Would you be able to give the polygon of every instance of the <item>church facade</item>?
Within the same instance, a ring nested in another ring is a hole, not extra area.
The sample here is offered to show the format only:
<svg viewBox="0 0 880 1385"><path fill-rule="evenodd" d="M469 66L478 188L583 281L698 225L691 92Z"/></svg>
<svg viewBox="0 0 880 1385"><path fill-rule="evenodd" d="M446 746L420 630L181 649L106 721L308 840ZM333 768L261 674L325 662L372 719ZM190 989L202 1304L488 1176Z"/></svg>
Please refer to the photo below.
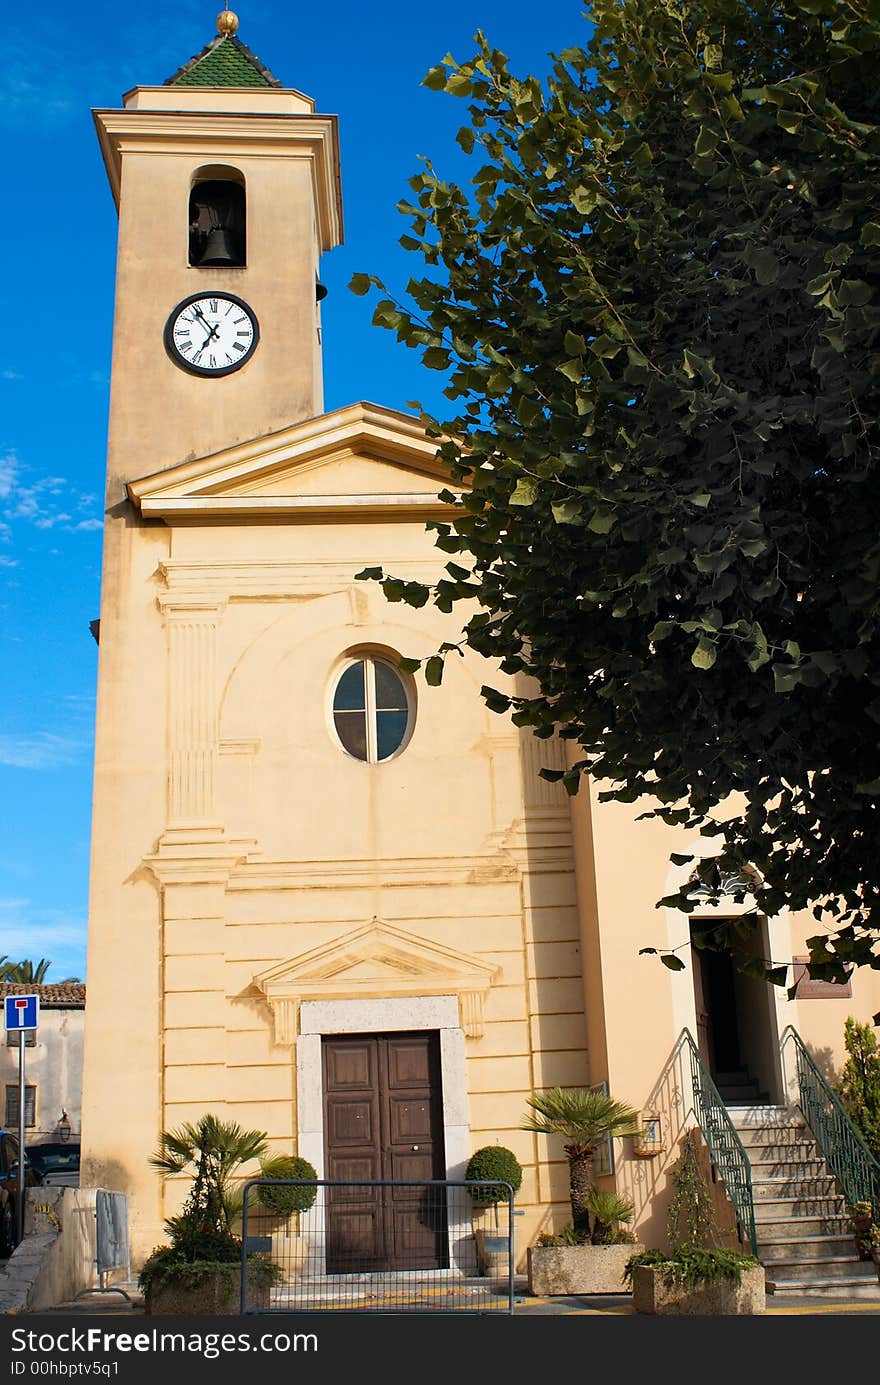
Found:
<svg viewBox="0 0 880 1385"><path fill-rule="evenodd" d="M710 967L688 947L692 918L654 907L680 881L669 852L704 848L618 804L599 804L587 786L572 800L538 773L564 764L562 745L538 741L483 705L479 686L510 681L472 654L450 661L440 689L400 671L400 657L424 658L458 633L438 611L388 604L376 585L354 578L367 565L430 582L444 566L424 521L447 514L435 449L413 417L363 401L325 414L322 397L319 260L343 239L337 123L300 92L282 86L236 36L230 19L214 41L162 86L136 88L94 120L120 216L100 636L83 1107L83 1181L127 1192L136 1264L162 1239L162 1220L179 1206L181 1185L164 1185L147 1163L161 1134L208 1111L267 1132L272 1154L301 1153L323 1177L460 1179L473 1150L495 1142L513 1149L523 1166L521 1246L569 1219L567 1166L562 1145L520 1130L529 1093L550 1087L601 1085L657 1122L652 1158L624 1139L600 1174L634 1199L639 1238L660 1244L676 1137L688 1122L688 1099L671 1067L681 1031L690 1029L717 1075L741 1069L763 1098L783 1104L792 1089L780 1043L792 1024L828 1067L840 1070L844 1017L880 1010L878 978L857 974L843 995L805 984L797 997ZM776 962L802 957L814 920L784 917L766 927ZM672 974L638 949L677 947L686 967Z"/></svg>

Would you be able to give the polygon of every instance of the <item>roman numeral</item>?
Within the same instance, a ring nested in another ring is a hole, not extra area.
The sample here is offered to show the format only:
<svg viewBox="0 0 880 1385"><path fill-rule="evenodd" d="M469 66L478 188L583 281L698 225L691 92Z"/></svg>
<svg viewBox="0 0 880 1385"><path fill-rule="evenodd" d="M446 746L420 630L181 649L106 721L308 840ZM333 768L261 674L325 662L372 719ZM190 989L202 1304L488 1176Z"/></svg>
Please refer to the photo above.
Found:
<svg viewBox="0 0 880 1385"><path fill-rule="evenodd" d="M215 314L218 310L218 300L214 299L210 301L210 310Z"/></svg>
<svg viewBox="0 0 880 1385"><path fill-rule="evenodd" d="M216 365L216 358L212 353L209 357L209 366L213 369Z"/></svg>
<svg viewBox="0 0 880 1385"><path fill-rule="evenodd" d="M241 317L234 319L234 323L237 324L242 322L246 322L248 320L246 316L242 315Z"/></svg>
<svg viewBox="0 0 880 1385"><path fill-rule="evenodd" d="M237 332L237 337L242 338L248 338L252 335L249 330L246 330Z"/></svg>
<svg viewBox="0 0 880 1385"><path fill-rule="evenodd" d="M193 343L190 341L186 341L181 343L179 349L183 352L189 351L193 349Z"/></svg>
<svg viewBox="0 0 880 1385"><path fill-rule="evenodd" d="M246 348L240 342L236 342L231 345L233 345L233 349L239 352L244 352Z"/></svg>

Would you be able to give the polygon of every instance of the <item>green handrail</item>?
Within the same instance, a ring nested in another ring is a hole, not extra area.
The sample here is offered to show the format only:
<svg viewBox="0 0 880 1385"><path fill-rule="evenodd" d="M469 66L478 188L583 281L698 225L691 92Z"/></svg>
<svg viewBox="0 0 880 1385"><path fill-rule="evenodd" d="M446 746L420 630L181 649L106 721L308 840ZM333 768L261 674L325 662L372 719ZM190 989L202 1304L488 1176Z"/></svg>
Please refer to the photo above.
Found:
<svg viewBox="0 0 880 1385"><path fill-rule="evenodd" d="M685 1027L677 1043L688 1050L694 1101L694 1113L702 1131L713 1163L724 1184L735 1210L740 1236L749 1241L752 1254L757 1258L757 1243L750 1162L727 1109L703 1060L692 1034Z"/></svg>
<svg viewBox="0 0 880 1385"><path fill-rule="evenodd" d="M800 1108L822 1154L837 1180L849 1205L862 1200L872 1203L874 1220L880 1223L880 1163L870 1152L837 1095L829 1085L795 1029L789 1025L781 1037L780 1052L790 1040L795 1048Z"/></svg>

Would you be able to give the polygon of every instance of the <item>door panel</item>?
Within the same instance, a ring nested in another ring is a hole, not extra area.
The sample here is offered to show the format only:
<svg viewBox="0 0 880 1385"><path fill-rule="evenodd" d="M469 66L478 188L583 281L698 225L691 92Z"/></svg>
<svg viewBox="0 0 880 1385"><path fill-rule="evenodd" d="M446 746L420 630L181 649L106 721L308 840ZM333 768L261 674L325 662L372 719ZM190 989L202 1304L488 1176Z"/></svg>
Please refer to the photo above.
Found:
<svg viewBox="0 0 880 1385"><path fill-rule="evenodd" d="M437 1033L332 1037L323 1041L325 1133L329 1179L408 1180L423 1182L445 1178L438 1037ZM328 1189L327 1272L435 1268L447 1265L446 1207L442 1191L416 1188Z"/></svg>

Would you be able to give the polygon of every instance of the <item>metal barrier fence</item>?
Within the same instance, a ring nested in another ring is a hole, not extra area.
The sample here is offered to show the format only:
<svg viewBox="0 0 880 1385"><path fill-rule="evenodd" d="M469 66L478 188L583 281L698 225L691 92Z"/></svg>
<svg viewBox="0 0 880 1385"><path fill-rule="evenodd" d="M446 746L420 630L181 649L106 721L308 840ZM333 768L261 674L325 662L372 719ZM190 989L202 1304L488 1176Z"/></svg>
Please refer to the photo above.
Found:
<svg viewBox="0 0 880 1385"><path fill-rule="evenodd" d="M374 1180L370 1181L254 1179L243 1189L241 1313L309 1311L475 1313L514 1312L513 1190L507 1182ZM475 1212L490 1206L491 1233L480 1235L474 1231Z"/></svg>

